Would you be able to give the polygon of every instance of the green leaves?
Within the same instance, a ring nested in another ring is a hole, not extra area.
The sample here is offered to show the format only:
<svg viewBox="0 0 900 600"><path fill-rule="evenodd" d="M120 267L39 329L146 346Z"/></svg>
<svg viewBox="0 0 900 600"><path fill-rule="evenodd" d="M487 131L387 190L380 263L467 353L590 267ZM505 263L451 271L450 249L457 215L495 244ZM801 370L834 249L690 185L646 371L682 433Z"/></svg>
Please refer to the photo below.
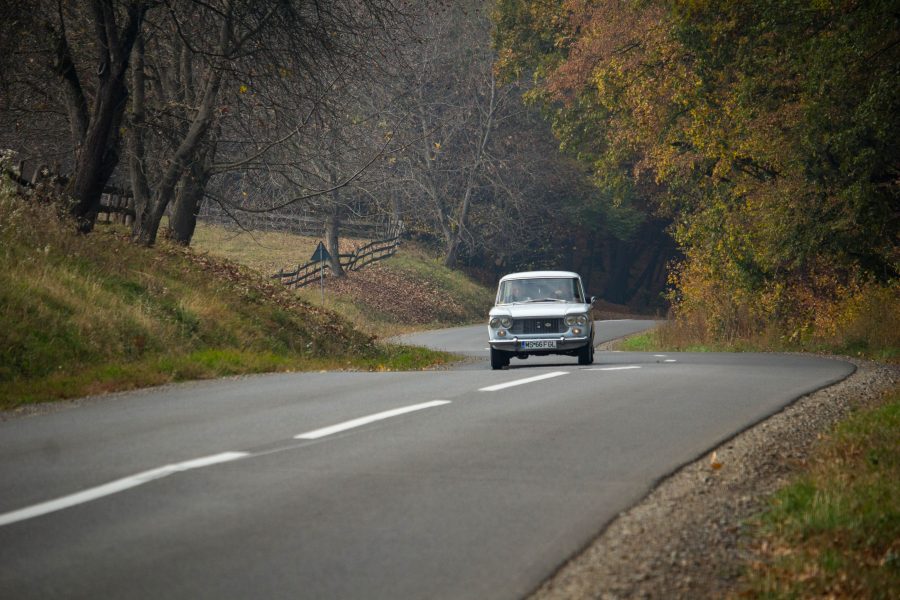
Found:
<svg viewBox="0 0 900 600"><path fill-rule="evenodd" d="M735 306L748 304L761 323L802 321L811 312L813 292L836 298L841 287L873 279L886 283L900 275L898 240L900 109L900 18L895 2L811 3L797 0L763 0L759 2L612 2L597 4L576 0L543 3L527 9L521 2L506 0L498 3L495 40L501 57L500 67L509 72L535 72L539 86L530 94L550 115L561 146L592 169L601 198L613 208L624 206L667 215L678 221L673 233L686 254L688 278L679 278L684 306L721 302L721 314L734 314Z"/></svg>

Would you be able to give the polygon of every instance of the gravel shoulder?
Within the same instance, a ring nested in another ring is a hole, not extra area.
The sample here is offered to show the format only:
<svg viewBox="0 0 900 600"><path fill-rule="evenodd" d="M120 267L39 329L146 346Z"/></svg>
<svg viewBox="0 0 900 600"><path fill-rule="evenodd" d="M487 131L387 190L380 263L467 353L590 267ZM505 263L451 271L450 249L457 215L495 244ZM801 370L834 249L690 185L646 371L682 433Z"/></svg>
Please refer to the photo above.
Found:
<svg viewBox="0 0 900 600"><path fill-rule="evenodd" d="M840 383L803 397L768 419L738 435L715 449L718 470L713 468L710 453L662 480L640 503L617 516L583 552L566 563L530 597L534 600L597 598L607 600L622 598L724 598L733 588L752 554L742 537L743 523L763 509L767 496L781 487L799 469L817 438L853 410L875 404L883 393L900 382L900 366L836 357L857 365L856 372Z"/></svg>

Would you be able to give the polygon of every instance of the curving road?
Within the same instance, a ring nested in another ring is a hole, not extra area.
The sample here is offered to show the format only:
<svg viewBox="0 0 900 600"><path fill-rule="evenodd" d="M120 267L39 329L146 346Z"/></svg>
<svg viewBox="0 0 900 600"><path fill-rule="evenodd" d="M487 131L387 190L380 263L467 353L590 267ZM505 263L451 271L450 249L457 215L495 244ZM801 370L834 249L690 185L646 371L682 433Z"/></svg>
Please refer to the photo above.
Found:
<svg viewBox="0 0 900 600"><path fill-rule="evenodd" d="M284 374L196 383L107 398L72 409L0 423L0 597L233 598L519 598L528 593L621 511L642 497L658 479L806 393L845 378L854 368L846 363L806 356L747 354L655 354L598 352L596 364L582 368L567 356L514 362L510 370L491 371L485 360L475 358L459 370L414 373L324 373ZM405 340L480 355L484 352L483 327L433 332ZM604 339L649 323L600 322Z"/></svg>
<svg viewBox="0 0 900 600"><path fill-rule="evenodd" d="M422 346L473 357L489 359L489 348L487 344L487 325L477 325L429 331L399 336L390 340L397 343ZM595 345L617 339L655 327L661 321L646 320L622 319L622 320L595 321ZM514 358L509 368L514 368L527 364ZM538 361L550 363L559 362L550 357L539 357ZM562 364L572 363L571 357L562 357ZM529 357L530 362L537 357Z"/></svg>

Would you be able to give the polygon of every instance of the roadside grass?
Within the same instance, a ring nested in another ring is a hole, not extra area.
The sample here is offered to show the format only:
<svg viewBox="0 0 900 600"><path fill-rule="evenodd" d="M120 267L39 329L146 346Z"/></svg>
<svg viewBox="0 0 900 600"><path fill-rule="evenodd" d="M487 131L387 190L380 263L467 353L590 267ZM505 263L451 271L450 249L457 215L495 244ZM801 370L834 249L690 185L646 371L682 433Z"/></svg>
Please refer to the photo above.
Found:
<svg viewBox="0 0 900 600"><path fill-rule="evenodd" d="M806 352L843 355L884 362L900 362L900 330L891 330L893 324L886 321L880 311L856 316L840 332L831 336L800 341L787 339L772 331L744 338L714 339L693 329L690 324L669 321L652 330L628 337L617 344L618 349L628 351L705 352ZM897 308L900 312L900 303Z"/></svg>
<svg viewBox="0 0 900 600"><path fill-rule="evenodd" d="M858 412L842 422L818 444L802 474L772 497L769 508L751 524L752 544L760 558L749 565L735 597L788 598L855 598L900 599L900 388L895 388L877 408Z"/></svg>
<svg viewBox="0 0 900 600"><path fill-rule="evenodd" d="M628 351L643 352L648 352L656 350L659 345L651 330L626 337L615 344L616 349Z"/></svg>
<svg viewBox="0 0 900 600"><path fill-rule="evenodd" d="M338 357L307 357L230 349L211 349L167 356L150 356L143 360L84 367L78 374L67 370L34 379L19 379L8 382L0 382L0 409L7 409L31 403L74 398L113 392L131 390L177 382L241 375L280 372L355 370L386 371L421 370L450 362L453 356L411 347L394 345L381 347L374 355L350 358Z"/></svg>
<svg viewBox="0 0 900 600"><path fill-rule="evenodd" d="M493 291L479 284L461 272L445 267L439 258L412 242L404 242L393 257L370 265L343 278L325 277L324 307L339 314L365 333L382 339L415 331L479 322L485 318L493 300ZM283 268L290 268L309 259L319 240L315 238L280 232L235 232L216 225L199 223L193 242L195 250L242 264L267 277ZM322 306L322 292L318 282L291 292L299 299L313 306ZM369 240L341 239L341 252L349 252Z"/></svg>
<svg viewBox="0 0 900 600"><path fill-rule="evenodd" d="M738 341L726 342L706 340L699 341L686 337L680 337L672 331L676 329L669 323L664 323L653 329L630 336L622 340L616 345L617 349L628 351L651 352L657 351L676 352L738 352L774 350L770 347L765 348L748 341Z"/></svg>
<svg viewBox="0 0 900 600"><path fill-rule="evenodd" d="M0 330L0 408L5 409L28 403L155 385L174 381L270 371L337 369L385 370L423 368L452 361L451 355L422 349L391 346L379 343L335 313L303 302L277 285L234 263L202 255L163 241L151 249L136 246L117 228L100 226L90 235L76 235L72 224L58 218L55 206L0 189Z"/></svg>

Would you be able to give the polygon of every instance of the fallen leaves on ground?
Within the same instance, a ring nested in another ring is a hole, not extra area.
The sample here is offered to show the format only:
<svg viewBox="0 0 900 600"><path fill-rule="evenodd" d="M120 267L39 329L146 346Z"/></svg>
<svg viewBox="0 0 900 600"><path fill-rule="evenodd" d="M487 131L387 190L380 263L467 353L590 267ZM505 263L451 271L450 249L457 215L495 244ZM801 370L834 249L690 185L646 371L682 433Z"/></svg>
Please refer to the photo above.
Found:
<svg viewBox="0 0 900 600"><path fill-rule="evenodd" d="M401 323L416 324L428 324L436 321L459 322L467 318L465 308L435 284L427 279L415 278L411 275L375 264L358 271L347 273L345 277L326 277L325 281L326 293L330 291L352 298L356 302L381 313L389 315Z"/></svg>

